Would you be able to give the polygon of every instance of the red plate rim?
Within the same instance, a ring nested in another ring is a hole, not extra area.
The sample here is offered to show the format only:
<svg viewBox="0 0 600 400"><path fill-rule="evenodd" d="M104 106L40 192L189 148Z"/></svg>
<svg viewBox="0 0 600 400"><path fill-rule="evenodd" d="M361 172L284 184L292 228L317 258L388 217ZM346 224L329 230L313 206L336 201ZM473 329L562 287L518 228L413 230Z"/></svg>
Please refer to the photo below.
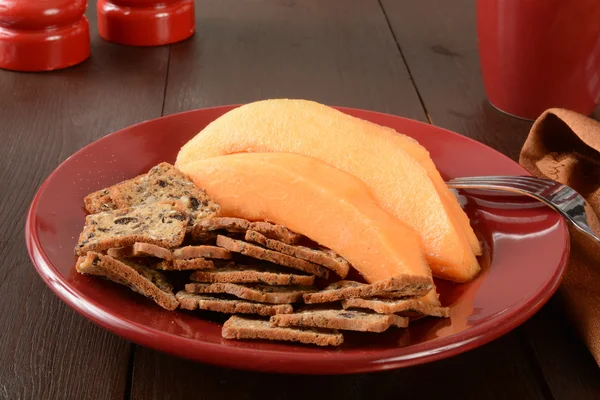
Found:
<svg viewBox="0 0 600 400"><path fill-rule="evenodd" d="M39 275L49 288L72 309L98 325L132 342L177 356L227 367L238 368L236 360L241 360L247 366L262 356L267 357L271 362L294 363L299 366L293 370L276 371L264 363L258 364L254 370L269 372L296 373L300 370L308 368L315 363L315 355L263 349L224 346L183 337L115 317L93 304L80 300L81 292L72 288L52 264L41 246L33 225L33 218L40 196L53 176L73 157L95 143L108 139L126 129L144 125L159 119L166 119L200 111L192 110L141 122L109 134L87 145L62 162L43 182L33 199L27 215L25 230L25 242L30 257ZM568 229L564 220L560 218L559 223L564 235L564 251L559 265L545 285L541 287L530 298L508 312L459 333L410 346L412 351L408 354L393 356L399 349L383 350L362 355L337 353L324 350L319 362L331 366L331 371L320 367L311 374L348 374L391 369L426 363L456 355L485 344L507 333L523 323L542 307L556 291L565 272L570 248ZM472 139L442 128L436 127L449 135L457 135L474 145L496 153L510 163L517 164L497 151ZM343 112L366 112L405 120L431 127L426 123L384 113L345 107L333 107ZM238 104L205 108L201 110L226 110L241 106ZM201 357L190 355L189 348L202 348L203 353ZM519 166L523 171L523 175L530 175L526 170Z"/></svg>

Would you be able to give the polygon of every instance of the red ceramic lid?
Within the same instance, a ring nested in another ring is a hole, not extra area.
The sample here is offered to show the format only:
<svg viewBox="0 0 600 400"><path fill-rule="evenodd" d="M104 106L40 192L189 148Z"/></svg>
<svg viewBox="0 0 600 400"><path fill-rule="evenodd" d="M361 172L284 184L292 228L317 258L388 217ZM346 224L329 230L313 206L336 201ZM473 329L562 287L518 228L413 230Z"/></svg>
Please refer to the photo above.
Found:
<svg viewBox="0 0 600 400"><path fill-rule="evenodd" d="M195 27L194 4L192 0L97 0L98 29L100 36L107 40L121 44L137 46L153 46L167 44L183 40L193 35Z"/></svg>
<svg viewBox="0 0 600 400"><path fill-rule="evenodd" d="M43 184L32 203L26 225L26 241L30 256L42 279L66 303L88 319L121 336L142 345L190 359L231 367L276 372L319 374L365 372L408 366L448 357L487 343L521 324L540 308L557 288L565 268L568 252L568 235L565 224L559 216L539 203L508 196L487 196L469 197L466 209L479 236L485 242L481 273L474 281L464 284L437 281L442 303L451 308L451 319L430 318L414 321L407 330L394 329L382 334L349 333L343 346L335 349L258 341L234 341L222 339L220 332L225 316L206 313L163 310L152 302L122 286L100 279L80 275L75 271L73 249L84 222L83 198L88 193L138 175L162 161L173 162L180 147L213 120L233 107L219 107L173 115L135 125L98 140L73 155L57 168ZM366 111L341 108L343 112L394 128L417 139L427 148L445 178L471 175L502 174L525 174L521 167L503 155L477 142L434 126L398 117Z"/></svg>
<svg viewBox="0 0 600 400"><path fill-rule="evenodd" d="M79 63L88 58L90 54L90 39L88 22L84 14L87 4L87 0L48 0L44 1L0 0L0 68L23 71L40 71L53 70L68 67Z"/></svg>

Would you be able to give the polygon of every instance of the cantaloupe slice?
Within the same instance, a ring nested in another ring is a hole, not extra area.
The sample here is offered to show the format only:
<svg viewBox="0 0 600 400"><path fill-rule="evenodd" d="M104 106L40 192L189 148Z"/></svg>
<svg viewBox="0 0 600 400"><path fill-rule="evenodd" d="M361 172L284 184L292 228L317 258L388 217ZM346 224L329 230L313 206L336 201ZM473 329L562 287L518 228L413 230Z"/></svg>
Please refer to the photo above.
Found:
<svg viewBox="0 0 600 400"><path fill-rule="evenodd" d="M214 121L183 147L177 157L176 166L181 167L197 160L227 154L246 152L287 152L306 155L319 159L358 178L368 186L381 206L417 231L421 236L426 252L426 256L435 276L456 281L467 281L473 278L480 269L469 237L475 237L466 217L452 194L441 197L426 168L410 154L415 154L423 163L423 154L417 148L397 139L394 131L342 113L329 107L313 102L301 100L268 100L249 104L233 110ZM447 206L452 202L456 203L454 207Z"/></svg>
<svg viewBox="0 0 600 400"><path fill-rule="evenodd" d="M190 177L196 185L206 190L209 195L220 204L223 215L254 220L266 220L283 225L296 232L301 233L320 244L333 250L346 258L368 283L403 274L431 278L431 272L425 259L419 234L383 210L363 183L353 176L314 158L288 153L241 153L205 159L181 166L181 171ZM426 298L430 304L436 304L437 297L435 293Z"/></svg>
<svg viewBox="0 0 600 400"><path fill-rule="evenodd" d="M445 207L450 216L455 221L455 225L461 226L468 240L475 255L482 255L482 247L478 239L470 225L469 219L452 193L448 188L436 167L427 150L414 139L406 135L401 134L390 128L382 127L388 130L393 140L405 151L425 168L437 191L440 196Z"/></svg>

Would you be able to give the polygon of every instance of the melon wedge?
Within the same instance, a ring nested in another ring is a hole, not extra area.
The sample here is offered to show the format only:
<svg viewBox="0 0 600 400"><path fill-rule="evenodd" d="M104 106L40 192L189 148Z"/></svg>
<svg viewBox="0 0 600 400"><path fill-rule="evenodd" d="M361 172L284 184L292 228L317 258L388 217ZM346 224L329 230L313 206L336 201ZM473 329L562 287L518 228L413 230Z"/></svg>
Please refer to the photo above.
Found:
<svg viewBox="0 0 600 400"><path fill-rule="evenodd" d="M480 270L475 254L478 250L470 237L476 239L468 220L454 196L448 190L439 176L435 180L431 178L435 167L427 154L407 140L399 140L395 131L349 116L331 108L314 102L299 100L268 100L249 104L233 110L214 121L182 148L177 157L176 166L181 168L194 161L227 154L246 152L288 152L314 157L355 176L367 185L383 209L387 211L420 233L427 259L435 276L461 282L471 280ZM437 190L447 191L447 195L441 196ZM422 166L430 161L429 167Z"/></svg>
<svg viewBox="0 0 600 400"><path fill-rule="evenodd" d="M446 210L450 216L455 222L455 224L461 227L468 240L472 250L476 256L482 255L482 247L478 239L470 225L469 219L452 193L441 176L429 154L429 152L414 139L408 136L401 134L390 128L386 128L391 134L393 140L418 162L425 168L437 191L440 196Z"/></svg>
<svg viewBox="0 0 600 400"><path fill-rule="evenodd" d="M209 195L220 204L222 215L255 220L266 220L283 225L296 232L301 233L318 243L333 250L346 258L368 283L403 274L431 279L431 273L424 256L419 234L383 210L372 196L369 190L360 180L317 159L291 153L240 153L201 160L181 166L181 171L191 178L196 185L206 190ZM438 297L434 294L427 297L429 304L436 304Z"/></svg>

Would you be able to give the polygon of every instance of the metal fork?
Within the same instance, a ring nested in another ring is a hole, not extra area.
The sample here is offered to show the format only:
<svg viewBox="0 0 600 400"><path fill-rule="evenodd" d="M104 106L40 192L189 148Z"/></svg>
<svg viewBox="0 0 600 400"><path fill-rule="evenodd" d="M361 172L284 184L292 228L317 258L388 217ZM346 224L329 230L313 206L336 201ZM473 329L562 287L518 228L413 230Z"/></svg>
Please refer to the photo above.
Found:
<svg viewBox="0 0 600 400"><path fill-rule="evenodd" d="M588 235L600 245L600 239L591 229L588 223L588 216L585 210L585 206L588 206L587 202L580 194L570 187L555 181L527 176L482 176L478 177L464 177L452 179L447 182L447 186L451 188L462 189L478 189L507 191L524 195L535 198L553 209L563 216L580 231Z"/></svg>

